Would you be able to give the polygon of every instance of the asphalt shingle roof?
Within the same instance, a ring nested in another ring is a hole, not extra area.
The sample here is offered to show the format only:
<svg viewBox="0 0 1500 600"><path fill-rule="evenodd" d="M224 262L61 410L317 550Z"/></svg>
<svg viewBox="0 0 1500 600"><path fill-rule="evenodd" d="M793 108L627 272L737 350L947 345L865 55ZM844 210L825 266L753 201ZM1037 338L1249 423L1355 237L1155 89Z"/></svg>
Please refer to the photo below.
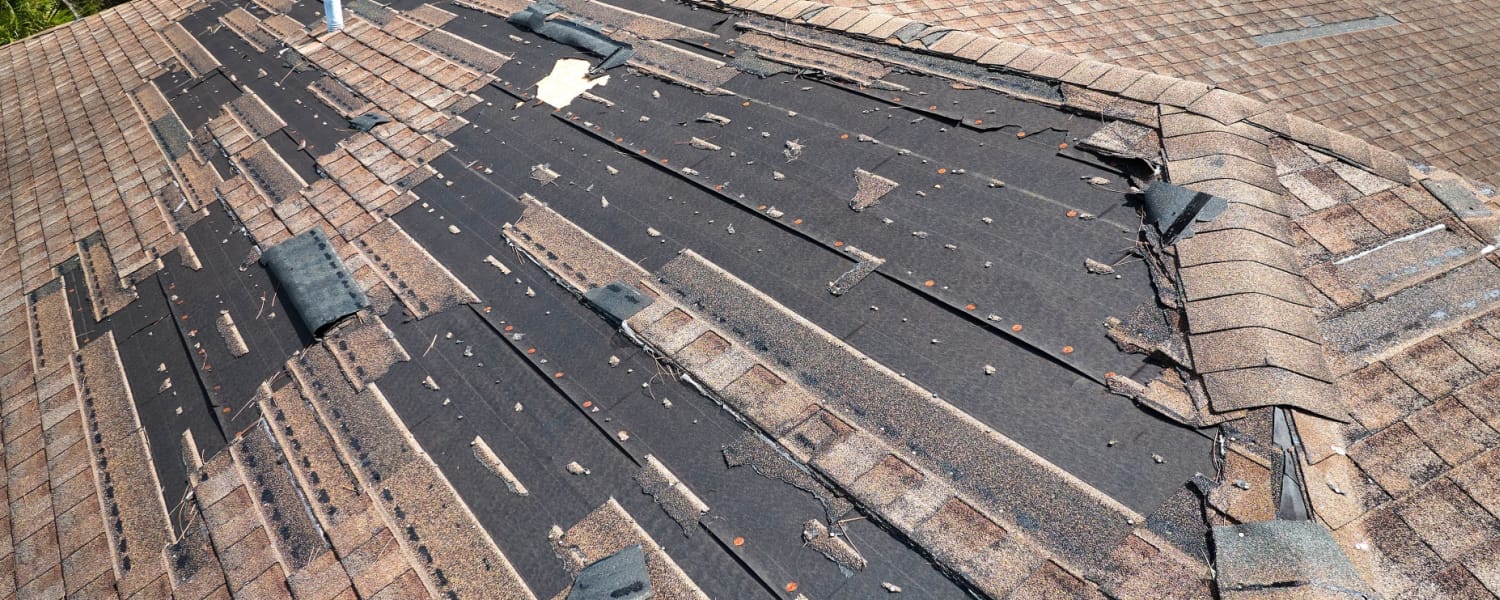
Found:
<svg viewBox="0 0 1500 600"><path fill-rule="evenodd" d="M1227 90L1174 78L1186 57L1153 74L876 12L790 0L701 4L559 1L557 15L633 48L628 63L559 109L538 101L535 86L561 58L597 58L503 21L526 2L349 2L343 32L323 33L317 4L136 1L0 49L0 103L18 108L0 127L7 195L0 197L0 406L3 455L0 592L21 597L566 597L584 567L639 544L656 597L867 598L899 590L925 598L1123 597L1479 597L1500 589L1493 549L1500 540L1496 461L1500 378L1500 204L1487 188ZM372 305L323 332L308 332L261 253L315 227ZM1175 241L1141 219L1138 191L1156 180L1215 196L1215 207ZM1275 522L1293 495L1310 507L1312 522ZM369 112L392 120L358 132L349 120Z"/></svg>

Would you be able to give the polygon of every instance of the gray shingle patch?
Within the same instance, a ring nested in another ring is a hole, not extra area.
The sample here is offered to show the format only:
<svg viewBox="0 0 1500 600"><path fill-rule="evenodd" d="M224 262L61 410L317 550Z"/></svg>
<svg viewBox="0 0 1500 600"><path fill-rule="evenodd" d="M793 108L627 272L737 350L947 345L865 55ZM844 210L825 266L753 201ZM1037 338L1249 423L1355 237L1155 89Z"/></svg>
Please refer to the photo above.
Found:
<svg viewBox="0 0 1500 600"><path fill-rule="evenodd" d="M1439 180L1435 179L1427 179L1422 181L1422 185L1435 197L1460 218L1466 219L1491 216L1493 213L1471 192L1458 181L1450 179Z"/></svg>
<svg viewBox="0 0 1500 600"><path fill-rule="evenodd" d="M1367 592L1368 588L1326 528L1316 521L1277 521L1214 527L1213 531L1218 583L1221 589L1238 590L1275 586L1314 585L1326 591L1348 590L1350 598L1358 598L1357 592Z"/></svg>
<svg viewBox="0 0 1500 600"><path fill-rule="evenodd" d="M653 298L642 293L624 282L614 282L607 285L588 290L584 295L592 306L608 315L614 322L622 322L633 316L641 310L653 303Z"/></svg>
<svg viewBox="0 0 1500 600"><path fill-rule="evenodd" d="M1458 268L1435 280L1405 289L1383 300L1333 317L1320 324L1323 339L1339 351L1359 355L1373 355L1417 337L1425 337L1427 332L1484 312L1500 304L1500 269L1485 261L1477 261Z"/></svg>
<svg viewBox="0 0 1500 600"><path fill-rule="evenodd" d="M641 544L634 544L621 550L584 568L578 575L566 600L594 600L608 598L620 600L646 600L654 595Z"/></svg>
<svg viewBox="0 0 1500 600"><path fill-rule="evenodd" d="M261 259L277 282L281 292L295 309L295 313L309 333L319 334L330 325L345 317L370 306L368 299L352 278L321 228L314 228L265 251Z"/></svg>
<svg viewBox="0 0 1500 600"><path fill-rule="evenodd" d="M1401 24L1388 14L1374 17L1312 26L1255 36L1250 39L1261 46L1272 46L1355 32L1371 30Z"/></svg>
<svg viewBox="0 0 1500 600"><path fill-rule="evenodd" d="M174 114L168 114L150 123L150 129L167 156L174 161L191 153L191 136L182 123Z"/></svg>
<svg viewBox="0 0 1500 600"><path fill-rule="evenodd" d="M894 37L904 43L909 43L919 38L929 27L925 24L913 22L904 26L893 34Z"/></svg>

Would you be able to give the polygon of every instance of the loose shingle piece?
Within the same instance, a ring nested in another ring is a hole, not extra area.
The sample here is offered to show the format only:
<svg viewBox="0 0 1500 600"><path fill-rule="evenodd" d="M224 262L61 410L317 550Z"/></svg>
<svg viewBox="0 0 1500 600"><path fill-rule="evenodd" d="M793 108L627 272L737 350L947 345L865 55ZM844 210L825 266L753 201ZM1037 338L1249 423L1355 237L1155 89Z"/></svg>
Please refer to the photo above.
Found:
<svg viewBox="0 0 1500 600"><path fill-rule="evenodd" d="M1360 598L1368 589L1330 534L1326 527L1314 521L1265 521L1231 526L1214 527L1213 534L1218 583L1221 590L1242 590L1272 587L1294 587L1303 586L1330 591L1338 590L1350 598Z"/></svg>

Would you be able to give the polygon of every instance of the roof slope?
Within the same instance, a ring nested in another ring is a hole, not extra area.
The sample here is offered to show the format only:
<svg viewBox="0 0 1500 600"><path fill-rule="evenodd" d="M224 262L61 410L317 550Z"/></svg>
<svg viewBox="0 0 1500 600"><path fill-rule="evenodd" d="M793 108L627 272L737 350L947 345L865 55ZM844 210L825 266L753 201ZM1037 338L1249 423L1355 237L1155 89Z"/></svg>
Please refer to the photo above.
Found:
<svg viewBox="0 0 1500 600"><path fill-rule="evenodd" d="M1264 101L1275 101L1301 116L1422 161L1500 186L1500 149L1493 98L1500 46L1492 34L1500 25L1500 6L1492 2L1370 2L1362 0L1297 0L1278 2L1097 2L1084 5L1046 0L1001 3L835 0L829 4L866 9L1153 72L1211 84Z"/></svg>
<svg viewBox="0 0 1500 600"><path fill-rule="evenodd" d="M1337 590L1471 596L1495 587L1485 550L1496 540L1489 473L1498 309L1495 201L1452 175L1414 169L1396 155L1223 90L889 17L795 0L739 2L744 13L652 2L562 2L548 9L629 64L559 109L537 100L535 85L579 50L502 20L527 4L497 0L350 2L344 32L320 33L318 5L263 0L239 5L140 0L0 50L0 100L22 111L2 127L8 189L0 213L15 235L0 251L5 518L0 589L22 596L213 597L565 597L584 568L640 544L647 579L659 597L869 597L901 589L925 598L1238 596ZM318 336L296 319L303 296L258 263L262 251L317 228L329 239L320 257L364 291L371 306ZM1135 188L1162 179L1225 199L1215 216L1184 217L1192 232L1141 225ZM365 113L392 119L361 132L348 125ZM1286 520L1300 500L1316 521Z"/></svg>

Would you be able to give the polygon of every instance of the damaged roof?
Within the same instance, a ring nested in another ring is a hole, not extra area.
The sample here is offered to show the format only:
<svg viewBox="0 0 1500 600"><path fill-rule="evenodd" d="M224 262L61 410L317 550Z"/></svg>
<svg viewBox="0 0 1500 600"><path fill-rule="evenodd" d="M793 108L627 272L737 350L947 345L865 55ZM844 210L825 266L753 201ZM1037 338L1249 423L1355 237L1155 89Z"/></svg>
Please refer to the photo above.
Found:
<svg viewBox="0 0 1500 600"><path fill-rule="evenodd" d="M138 0L0 49L0 100L20 115L3 123L6 244L0 244L0 406L4 469L0 591L22 597L474 597L863 598L902 593L924 598L1485 596L1499 589L1500 491L1492 448L1500 441L1500 261L1495 254L1499 202L1488 188L1223 89L858 9L791 0L712 3L350 0L342 32L325 32L318 3Z"/></svg>
<svg viewBox="0 0 1500 600"><path fill-rule="evenodd" d="M1216 2L1209 0L1145 3L1104 2L1084 4L1055 0L980 3L964 0L912 1L831 0L830 4L929 24L1207 84L1271 103L1304 118L1439 168L1455 171L1491 186L1500 185L1500 128L1496 124L1500 45L1490 33L1500 26L1500 4L1492 0L1473 0L1459 4L1438 1L1284 0L1273 2Z"/></svg>

